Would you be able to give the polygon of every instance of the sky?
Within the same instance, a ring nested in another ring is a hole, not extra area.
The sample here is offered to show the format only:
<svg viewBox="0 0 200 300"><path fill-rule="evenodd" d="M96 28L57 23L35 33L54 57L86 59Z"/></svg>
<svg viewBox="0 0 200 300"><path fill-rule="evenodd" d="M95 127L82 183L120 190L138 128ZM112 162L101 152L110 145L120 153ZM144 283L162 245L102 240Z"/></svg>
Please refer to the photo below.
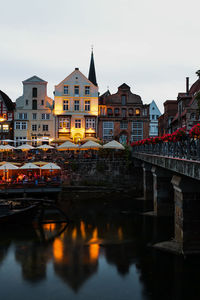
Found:
<svg viewBox="0 0 200 300"><path fill-rule="evenodd" d="M162 113L163 109L163 102L169 99L176 99L178 92L185 92L185 77L190 77L190 85L197 79L195 72L200 69L199 51L200 47L200 40L199 36L200 28L199 16L200 0L170 0L166 1L158 0L78 0L74 1L64 0L9 0L5 1L0 0L0 87L14 102L22 93L22 81L34 75L48 81L48 96L53 97L54 86L67 77L77 66L84 75L88 76L89 65L92 45L93 45L97 80L100 94L104 93L108 87L111 93L117 92L117 88L124 82L130 86L132 92L140 95L144 103L149 103L154 99Z"/></svg>

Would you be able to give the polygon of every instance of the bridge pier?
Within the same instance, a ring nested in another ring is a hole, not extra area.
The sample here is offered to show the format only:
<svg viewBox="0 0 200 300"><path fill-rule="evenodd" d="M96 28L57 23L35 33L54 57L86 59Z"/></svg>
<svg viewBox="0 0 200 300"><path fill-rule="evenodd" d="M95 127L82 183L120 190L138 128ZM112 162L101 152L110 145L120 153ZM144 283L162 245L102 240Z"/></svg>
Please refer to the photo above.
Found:
<svg viewBox="0 0 200 300"><path fill-rule="evenodd" d="M183 176L178 176L174 175L172 179L172 183L174 188L175 212L175 240L178 244L182 252L187 253L194 253L196 252L200 253L200 186L198 181L187 178Z"/></svg>
<svg viewBox="0 0 200 300"><path fill-rule="evenodd" d="M145 163L144 162L142 166L143 168L143 192L144 200L153 200L153 178L151 170L152 169L152 165Z"/></svg>
<svg viewBox="0 0 200 300"><path fill-rule="evenodd" d="M151 172L152 170L153 178L153 200L154 214L157 216L172 216L174 212L173 188L171 181L172 176L170 172L169 171L162 168L156 167L152 167Z"/></svg>

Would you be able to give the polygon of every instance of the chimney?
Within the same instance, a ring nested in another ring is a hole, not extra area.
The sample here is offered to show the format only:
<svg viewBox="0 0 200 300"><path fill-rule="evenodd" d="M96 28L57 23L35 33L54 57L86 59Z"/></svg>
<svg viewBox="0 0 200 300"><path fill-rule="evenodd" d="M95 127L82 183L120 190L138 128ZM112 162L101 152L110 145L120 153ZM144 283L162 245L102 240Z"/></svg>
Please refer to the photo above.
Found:
<svg viewBox="0 0 200 300"><path fill-rule="evenodd" d="M186 77L186 94L189 95L189 77Z"/></svg>

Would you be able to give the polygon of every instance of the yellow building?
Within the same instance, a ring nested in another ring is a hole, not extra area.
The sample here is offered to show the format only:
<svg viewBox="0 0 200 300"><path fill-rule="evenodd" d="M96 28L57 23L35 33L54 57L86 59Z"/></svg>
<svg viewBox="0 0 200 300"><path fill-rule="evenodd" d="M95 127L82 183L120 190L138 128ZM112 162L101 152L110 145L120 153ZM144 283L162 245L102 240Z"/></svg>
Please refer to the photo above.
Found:
<svg viewBox="0 0 200 300"><path fill-rule="evenodd" d="M98 86L96 82L96 78L94 64L93 54L92 52L89 75L87 79L77 68L68 76L61 82L55 86L54 110L54 114L56 118L56 130L55 128L56 138L65 140L68 137L72 138L74 142L78 142L82 138L90 136L96 137L97 133L98 118Z"/></svg>

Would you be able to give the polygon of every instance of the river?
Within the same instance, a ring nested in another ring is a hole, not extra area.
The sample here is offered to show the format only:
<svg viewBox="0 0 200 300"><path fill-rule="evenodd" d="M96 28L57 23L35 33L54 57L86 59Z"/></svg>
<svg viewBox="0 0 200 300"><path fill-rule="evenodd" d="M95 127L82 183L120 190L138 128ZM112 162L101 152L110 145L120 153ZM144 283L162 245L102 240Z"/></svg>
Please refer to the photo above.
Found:
<svg viewBox="0 0 200 300"><path fill-rule="evenodd" d="M151 247L153 243L173 238L173 221L167 218L159 219L152 217L136 214L132 199L127 200L120 196L121 200L116 201L105 195L101 198L84 200L76 199L64 200L61 205L72 221L67 225L63 223L48 223L40 225L35 224L30 226L6 226L0 228L0 298L9 300L14 299L39 300L43 299L74 300L82 299L93 300L121 300L132 299L136 300L165 299L179 300L200 298L200 286L199 281L200 259L196 257L190 258L185 258L162 252ZM52 215L48 214L45 219L52 220Z"/></svg>

